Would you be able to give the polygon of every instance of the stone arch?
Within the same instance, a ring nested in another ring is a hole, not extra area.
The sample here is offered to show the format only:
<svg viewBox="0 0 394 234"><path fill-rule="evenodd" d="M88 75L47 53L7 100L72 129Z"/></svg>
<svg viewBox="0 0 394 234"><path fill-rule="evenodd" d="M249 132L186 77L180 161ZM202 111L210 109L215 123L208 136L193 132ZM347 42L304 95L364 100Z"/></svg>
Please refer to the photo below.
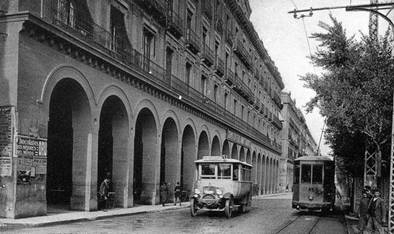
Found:
<svg viewBox="0 0 394 234"><path fill-rule="evenodd" d="M127 207L128 193L129 163L131 149L130 140L130 123L128 109L130 110L124 102L119 96L107 94L105 100L100 100L99 105L100 107L98 139L97 177L97 189L99 189L100 183L106 178L110 178L112 181L112 188L115 193L115 205L123 207Z"/></svg>
<svg viewBox="0 0 394 234"><path fill-rule="evenodd" d="M230 147L229 142L226 138L226 140L224 140L222 148L222 154L227 156L228 157L232 156L230 154Z"/></svg>
<svg viewBox="0 0 394 234"><path fill-rule="evenodd" d="M262 184L261 178L262 170L262 160L261 153L258 153L257 158L257 176L256 174L257 179L258 189L258 194L260 194L262 189L261 190Z"/></svg>
<svg viewBox="0 0 394 234"><path fill-rule="evenodd" d="M241 146L239 155L240 159L239 160L243 162L247 161L246 160L245 152L245 148L242 146Z"/></svg>
<svg viewBox="0 0 394 234"><path fill-rule="evenodd" d="M144 101L140 103L135 121L134 142L134 175L133 179L134 201L135 203L150 204L156 204L156 189L159 177L157 175L157 166L159 161L158 144L158 118L153 105L150 101Z"/></svg>
<svg viewBox="0 0 394 234"><path fill-rule="evenodd" d="M142 99L144 100L140 100L136 106L134 113L138 113L138 114L144 109L148 109L152 114L157 128L156 129L157 133L160 132L161 129L160 128L161 124L157 108L156 107L152 101L148 99ZM136 118L135 117L133 126L137 125L136 124Z"/></svg>
<svg viewBox="0 0 394 234"><path fill-rule="evenodd" d="M190 192L192 190L195 173L194 174L195 169L194 162L196 159L196 133L192 126L189 122L183 129L182 137L181 156L181 177L180 181L184 189Z"/></svg>
<svg viewBox="0 0 394 234"><path fill-rule="evenodd" d="M91 163L96 151L92 141L94 136L93 117L94 95L85 77L78 71L70 67L64 67L56 70L49 75L44 86L42 96L44 111L48 120L48 135L47 150L48 154L47 163L47 182L46 186L47 192L47 204L65 202L69 204L68 207L77 210L86 210L95 209L97 204L95 196L96 192L96 184L92 178L94 174ZM59 190L61 187L63 198L59 200L58 196L52 193L55 189ZM86 202L90 200L94 201L92 203Z"/></svg>
<svg viewBox="0 0 394 234"><path fill-rule="evenodd" d="M63 79L67 78L72 79L78 83L83 89L86 94L89 101L89 105L91 113L94 113L93 108L97 104L94 92L87 78L76 68L72 66L64 65L60 65L52 70L48 75L43 85L41 92L39 103L43 103L44 113L49 113L49 107L51 96L56 85Z"/></svg>
<svg viewBox="0 0 394 234"><path fill-rule="evenodd" d="M180 122L178 117L175 111L171 110L167 110L169 111L166 111L164 115L160 118L160 122L162 123L166 123L164 122L169 118L173 119L174 123L175 121L176 129L179 136L181 133Z"/></svg>
<svg viewBox="0 0 394 234"><path fill-rule="evenodd" d="M221 155L221 150L219 137L216 135L215 135L212 140L211 149L211 155L215 155L217 156Z"/></svg>
<svg viewBox="0 0 394 234"><path fill-rule="evenodd" d="M233 143L233 145L231 151L231 158L234 159L239 159L238 156L239 155L238 152L238 148L236 143Z"/></svg>
<svg viewBox="0 0 394 234"><path fill-rule="evenodd" d="M252 180L254 185L254 189L256 186L257 182L257 160L256 151L253 151L252 156L252 167L253 165L252 172ZM256 194L256 189L255 188L254 190L254 193L256 196L257 192Z"/></svg>
<svg viewBox="0 0 394 234"><path fill-rule="evenodd" d="M179 133L177 124L173 117L169 117L164 120L161 136L160 165L160 184L165 182L170 184L170 198L174 189L174 185L178 182L180 182L180 163L181 159L178 151Z"/></svg>
<svg viewBox="0 0 394 234"><path fill-rule="evenodd" d="M209 147L209 138L206 131L204 130L202 131L201 131L198 142L198 147L197 158L200 159L204 156L206 156L210 154Z"/></svg>
<svg viewBox="0 0 394 234"><path fill-rule="evenodd" d="M246 162L250 164L251 164L251 152L249 148L247 148L246 158Z"/></svg>

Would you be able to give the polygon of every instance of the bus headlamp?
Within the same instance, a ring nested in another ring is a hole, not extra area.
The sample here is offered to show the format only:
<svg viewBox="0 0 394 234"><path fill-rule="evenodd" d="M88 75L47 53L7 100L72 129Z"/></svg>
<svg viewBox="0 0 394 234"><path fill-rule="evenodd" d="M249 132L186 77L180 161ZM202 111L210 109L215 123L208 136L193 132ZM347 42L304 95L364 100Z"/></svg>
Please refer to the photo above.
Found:
<svg viewBox="0 0 394 234"><path fill-rule="evenodd" d="M216 194L218 195L222 195L223 193L220 189L216 189Z"/></svg>
<svg viewBox="0 0 394 234"><path fill-rule="evenodd" d="M196 188L195 190L194 188L194 193L196 194L200 194L202 192L200 190Z"/></svg>

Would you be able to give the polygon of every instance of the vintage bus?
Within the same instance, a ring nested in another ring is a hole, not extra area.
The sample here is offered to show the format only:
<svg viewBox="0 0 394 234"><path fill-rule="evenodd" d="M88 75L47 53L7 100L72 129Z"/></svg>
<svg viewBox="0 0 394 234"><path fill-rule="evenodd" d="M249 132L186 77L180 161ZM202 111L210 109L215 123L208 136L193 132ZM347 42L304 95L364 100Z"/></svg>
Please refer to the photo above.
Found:
<svg viewBox="0 0 394 234"><path fill-rule="evenodd" d="M296 209L303 209L316 210L320 209L324 212L334 209L335 195L335 186L334 182L335 168L334 160L330 157L326 156L303 156L294 160L293 196L292 203L292 207Z"/></svg>
<svg viewBox="0 0 394 234"><path fill-rule="evenodd" d="M252 182L251 175L252 165L235 159L231 159L224 155L225 156L205 156L201 159L195 161L196 169L196 180L194 184L194 192L191 198L190 203L191 215L195 216L198 210L224 211L228 219L232 216L232 212L236 209L242 212L246 212L247 208L251 206L252 190Z"/></svg>

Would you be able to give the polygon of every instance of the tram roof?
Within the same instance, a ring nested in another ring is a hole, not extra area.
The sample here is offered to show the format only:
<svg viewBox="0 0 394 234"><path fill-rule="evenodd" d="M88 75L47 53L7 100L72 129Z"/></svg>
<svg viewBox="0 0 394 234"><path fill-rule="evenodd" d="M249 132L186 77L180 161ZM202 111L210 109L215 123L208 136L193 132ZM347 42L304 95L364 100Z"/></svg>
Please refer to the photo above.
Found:
<svg viewBox="0 0 394 234"><path fill-rule="evenodd" d="M303 157L296 158L295 161L333 161L333 158L328 156L301 156Z"/></svg>
<svg viewBox="0 0 394 234"><path fill-rule="evenodd" d="M195 163L218 163L222 162L227 163L237 163L245 165L250 167L254 167L252 165L242 161L235 159L229 158L228 159L226 155L222 155L224 156L203 156L203 158L195 161Z"/></svg>

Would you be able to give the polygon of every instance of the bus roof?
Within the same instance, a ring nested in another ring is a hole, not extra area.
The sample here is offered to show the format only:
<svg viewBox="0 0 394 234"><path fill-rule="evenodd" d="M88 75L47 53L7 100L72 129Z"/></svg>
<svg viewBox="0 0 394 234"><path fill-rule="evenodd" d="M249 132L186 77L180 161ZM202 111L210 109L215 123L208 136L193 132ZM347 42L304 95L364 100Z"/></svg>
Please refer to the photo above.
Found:
<svg viewBox="0 0 394 234"><path fill-rule="evenodd" d="M333 158L328 156L303 156L301 157L297 158L293 161L333 161Z"/></svg>
<svg viewBox="0 0 394 234"><path fill-rule="evenodd" d="M223 156L203 156L203 158L195 161L195 163L221 163L219 162L228 163L236 163L248 166L249 167L253 167L252 165L245 162L240 161L236 159L229 158L228 159L226 155L221 155Z"/></svg>

